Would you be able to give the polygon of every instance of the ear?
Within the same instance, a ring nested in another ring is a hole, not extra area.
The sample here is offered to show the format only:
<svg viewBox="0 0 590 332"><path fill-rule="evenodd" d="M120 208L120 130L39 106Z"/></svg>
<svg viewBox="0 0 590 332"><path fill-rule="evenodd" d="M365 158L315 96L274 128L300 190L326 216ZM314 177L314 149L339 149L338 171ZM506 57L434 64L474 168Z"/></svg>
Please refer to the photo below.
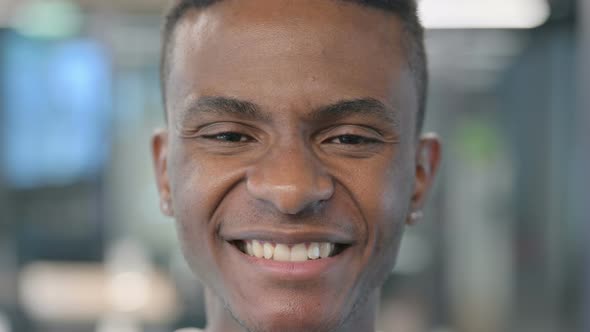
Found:
<svg viewBox="0 0 590 332"><path fill-rule="evenodd" d="M163 214L170 217L174 215L172 206L170 184L167 170L168 144L168 132L164 129L160 129L153 134L151 142L152 155L160 201L160 208Z"/></svg>
<svg viewBox="0 0 590 332"><path fill-rule="evenodd" d="M430 133L424 135L420 138L416 152L416 160L415 183L414 190L411 201L411 210L406 224L411 225L418 221L422 215L422 209L434 182L441 160L441 144L439 139L436 134Z"/></svg>

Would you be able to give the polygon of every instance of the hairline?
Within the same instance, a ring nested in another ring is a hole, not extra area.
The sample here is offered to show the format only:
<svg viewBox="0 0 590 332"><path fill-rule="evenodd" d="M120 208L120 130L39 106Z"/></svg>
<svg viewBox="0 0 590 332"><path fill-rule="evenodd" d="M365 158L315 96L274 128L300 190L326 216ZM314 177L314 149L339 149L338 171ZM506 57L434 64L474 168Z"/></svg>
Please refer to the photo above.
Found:
<svg viewBox="0 0 590 332"><path fill-rule="evenodd" d="M403 28L401 41L404 52L407 65L414 80L415 84L417 102L416 119L416 135L422 131L426 110L426 106L428 87L428 80L427 57L425 53L424 42L424 33L423 28L418 18L414 20L406 17L399 10L386 8L385 5L373 4L366 2L366 0L339 0L352 3L362 7L366 7L375 8L389 13L398 17L402 23ZM187 17L189 12L195 10L204 9L224 0L212 0L208 3L200 4L181 2L174 5L168 10L162 32L162 44L160 64L160 72L161 92L165 116L167 119L166 91L167 83L170 73L170 63L169 59L174 48L175 42L175 37L178 25Z"/></svg>

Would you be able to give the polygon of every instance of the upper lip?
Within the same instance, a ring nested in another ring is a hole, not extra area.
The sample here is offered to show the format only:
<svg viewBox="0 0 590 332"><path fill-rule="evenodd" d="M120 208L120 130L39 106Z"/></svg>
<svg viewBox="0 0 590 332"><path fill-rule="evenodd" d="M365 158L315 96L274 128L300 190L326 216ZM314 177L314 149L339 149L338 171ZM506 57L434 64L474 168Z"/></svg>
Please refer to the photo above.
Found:
<svg viewBox="0 0 590 332"><path fill-rule="evenodd" d="M292 244L316 242L328 242L337 244L350 245L354 244L354 237L341 231L316 228L292 228L294 229L284 228L279 229L273 228L262 228L258 226L256 227L245 227L241 229L221 230L220 235L225 241L234 241L243 240L241 241L255 240L287 244Z"/></svg>

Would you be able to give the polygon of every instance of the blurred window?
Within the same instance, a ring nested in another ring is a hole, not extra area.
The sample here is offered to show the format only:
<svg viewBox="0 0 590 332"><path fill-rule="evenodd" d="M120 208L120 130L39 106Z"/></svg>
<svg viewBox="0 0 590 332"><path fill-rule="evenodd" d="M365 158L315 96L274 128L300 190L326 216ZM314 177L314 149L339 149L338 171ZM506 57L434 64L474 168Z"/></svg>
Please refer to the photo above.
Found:
<svg viewBox="0 0 590 332"><path fill-rule="evenodd" d="M0 131L3 135L3 172L8 184L16 188L31 188L49 185L69 184L99 174L108 154L108 124L110 104L110 83L108 58L100 45L93 41L80 39L65 41L30 39L9 32L2 41L0 70L2 83L0 93L0 100L4 115L0 127Z"/></svg>

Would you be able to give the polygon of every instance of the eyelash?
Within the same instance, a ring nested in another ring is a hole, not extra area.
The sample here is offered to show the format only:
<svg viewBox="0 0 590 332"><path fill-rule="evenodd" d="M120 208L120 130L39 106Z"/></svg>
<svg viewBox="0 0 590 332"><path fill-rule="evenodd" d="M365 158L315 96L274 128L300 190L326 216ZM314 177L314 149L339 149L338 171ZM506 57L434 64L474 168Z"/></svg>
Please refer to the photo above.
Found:
<svg viewBox="0 0 590 332"><path fill-rule="evenodd" d="M210 140L231 143L245 143L250 142L254 140L253 138L247 135L236 132L220 132L222 133L218 133L210 135L206 135L202 136L204 138ZM241 138L237 141L229 139L226 138L233 136L234 139L237 136ZM244 140L243 142L242 138L246 138L245 142ZM224 137L225 135L226 139L220 137Z"/></svg>
<svg viewBox="0 0 590 332"><path fill-rule="evenodd" d="M354 145L365 145L379 143L380 141L376 139L363 136L359 135L349 134L343 134L345 135L340 135L333 137L332 137L327 140L326 141L332 144ZM343 138L345 140L352 140L356 142L352 143L354 142L344 143L342 142ZM331 142L338 139L342 140L341 141L340 143L333 143Z"/></svg>
<svg viewBox="0 0 590 332"><path fill-rule="evenodd" d="M341 135L335 136L323 141L331 144L352 145L365 145L379 143L380 141L376 139L363 136L359 135L349 134L345 134ZM205 139L227 143L247 143L256 140L247 135L236 132L222 132L215 134L201 136ZM340 139L340 143L334 143L333 141L338 140L336 139ZM349 143L342 142L342 140L348 140ZM235 138L240 138L236 141ZM230 139L234 137L234 140Z"/></svg>

